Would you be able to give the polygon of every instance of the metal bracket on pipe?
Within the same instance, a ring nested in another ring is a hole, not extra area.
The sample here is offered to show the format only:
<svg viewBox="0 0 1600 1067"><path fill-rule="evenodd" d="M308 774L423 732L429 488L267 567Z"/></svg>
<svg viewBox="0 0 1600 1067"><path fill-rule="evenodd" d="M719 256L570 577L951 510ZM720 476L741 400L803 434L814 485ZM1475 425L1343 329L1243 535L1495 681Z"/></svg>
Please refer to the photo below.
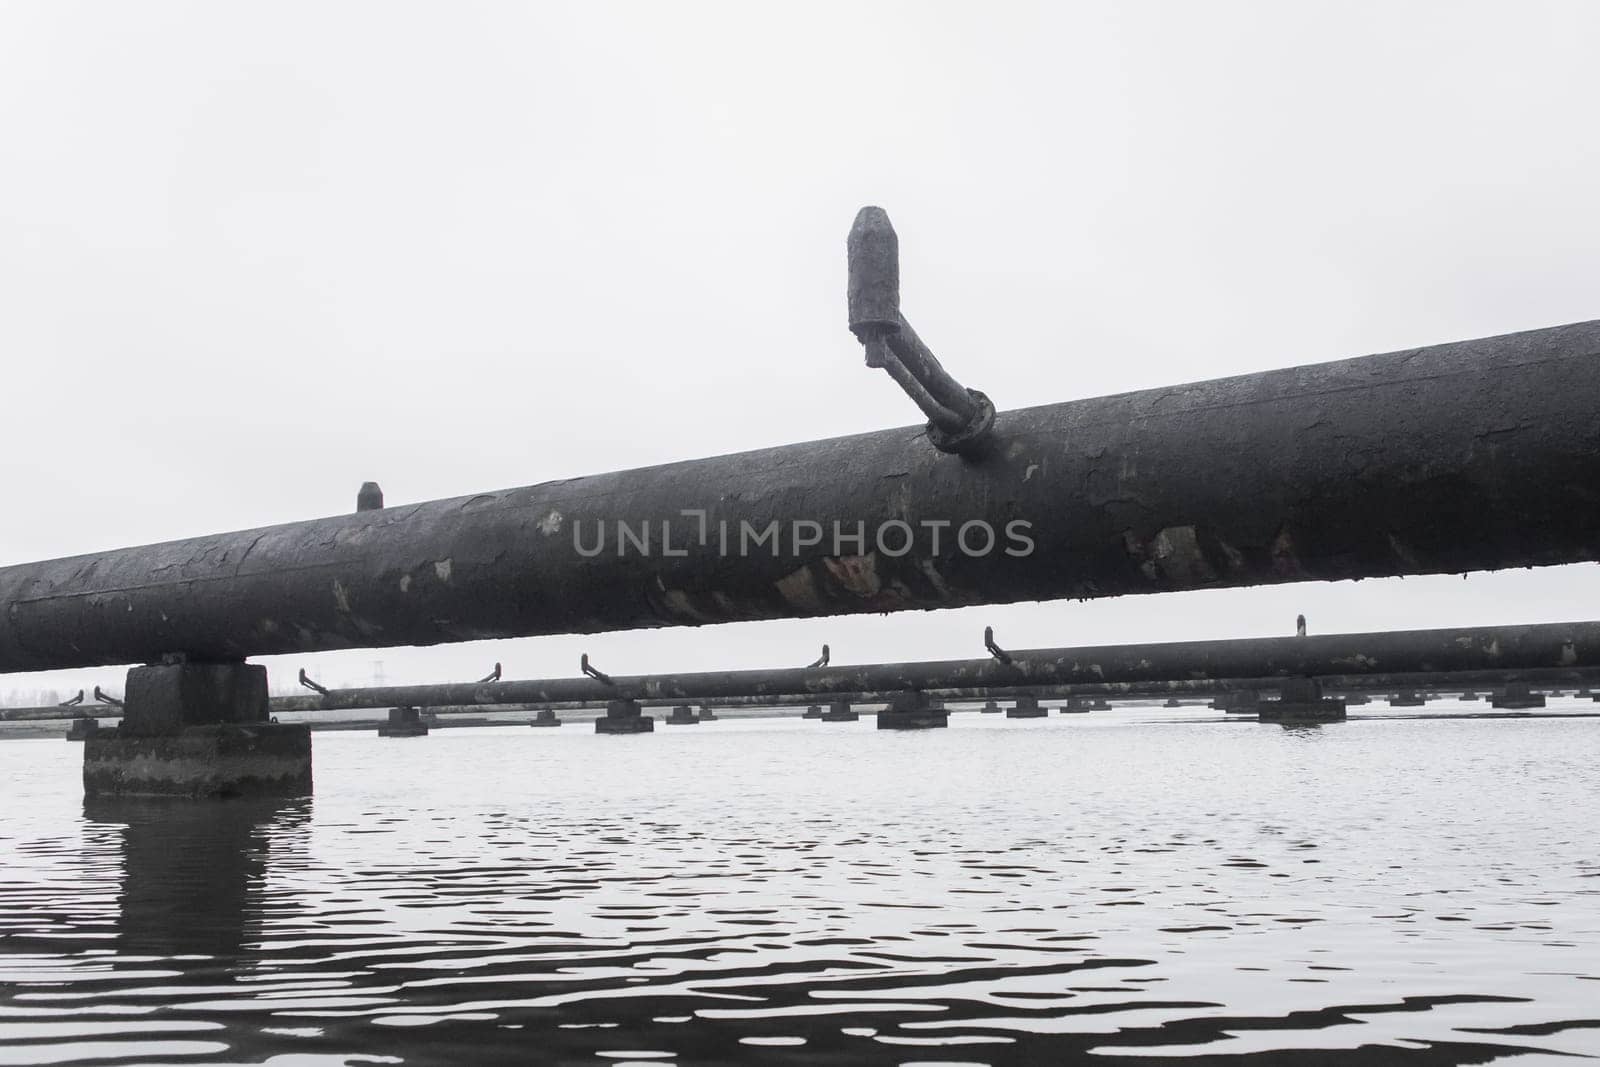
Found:
<svg viewBox="0 0 1600 1067"><path fill-rule="evenodd" d="M583 652L580 659L580 665L582 673L607 685L615 684L610 676L591 666L587 654Z"/></svg>
<svg viewBox="0 0 1600 1067"><path fill-rule="evenodd" d="M827 666L830 660L830 650L828 644L823 644L820 657L815 661L808 665L808 669L812 669Z"/></svg>
<svg viewBox="0 0 1600 1067"><path fill-rule="evenodd" d="M384 498L382 490L378 483L371 481L363 483L358 491L356 511L361 512L384 509Z"/></svg>
<svg viewBox="0 0 1600 1067"><path fill-rule="evenodd" d="M849 327L865 348L867 366L884 368L928 417L927 433L934 446L948 453L971 455L981 452L989 441L995 418L994 405L984 393L964 387L947 372L901 314L899 304L898 238L884 210L869 205L858 212L847 241Z"/></svg>
<svg viewBox="0 0 1600 1067"><path fill-rule="evenodd" d="M59 706L64 707L72 707L81 704L85 698L85 690L80 689L77 695L68 700L61 702Z"/></svg>
<svg viewBox="0 0 1600 1067"><path fill-rule="evenodd" d="M1003 664L1012 665L1014 661L1012 657L995 642L993 627L985 627L984 634L984 641L985 647L995 659Z"/></svg>
<svg viewBox="0 0 1600 1067"><path fill-rule="evenodd" d="M299 671L298 681L303 687L323 695L327 695L329 690L309 678L302 667Z"/></svg>
<svg viewBox="0 0 1600 1067"><path fill-rule="evenodd" d="M484 684L499 681L502 676L502 666L500 662L496 662L493 670L490 674L479 680L476 684Z"/></svg>
<svg viewBox="0 0 1600 1067"><path fill-rule="evenodd" d="M118 708L124 707L124 702L103 692L100 687L95 686L93 692L95 699L101 703Z"/></svg>

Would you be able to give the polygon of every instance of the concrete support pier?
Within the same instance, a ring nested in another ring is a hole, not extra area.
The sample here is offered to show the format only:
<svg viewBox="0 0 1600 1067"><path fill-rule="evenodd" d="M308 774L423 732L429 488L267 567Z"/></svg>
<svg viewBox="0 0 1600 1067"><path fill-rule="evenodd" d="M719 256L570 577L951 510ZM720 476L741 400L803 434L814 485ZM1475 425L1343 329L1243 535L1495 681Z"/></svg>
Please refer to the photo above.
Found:
<svg viewBox="0 0 1600 1067"><path fill-rule="evenodd" d="M808 719L821 719L823 715L822 709L820 705L809 705L801 718Z"/></svg>
<svg viewBox="0 0 1600 1067"><path fill-rule="evenodd" d="M981 710L981 714L997 714L1004 711L993 699L989 699L984 705Z"/></svg>
<svg viewBox="0 0 1600 1067"><path fill-rule="evenodd" d="M605 715L594 720L596 734L632 734L653 732L655 721L653 717L643 715L641 707L637 701L629 699L608 701Z"/></svg>
<svg viewBox="0 0 1600 1067"><path fill-rule="evenodd" d="M828 708L820 718L825 722L849 722L858 721L860 717L859 713L854 710L848 702L842 701L836 701L829 704Z"/></svg>
<svg viewBox="0 0 1600 1067"><path fill-rule="evenodd" d="M1110 704L1101 696L1069 696L1063 710L1065 712L1084 712L1102 710L1110 710Z"/></svg>
<svg viewBox="0 0 1600 1067"><path fill-rule="evenodd" d="M1325 697L1319 681L1309 678L1287 680L1280 686L1280 699L1273 701L1261 701L1258 706L1259 722L1285 724L1343 721L1347 717L1345 700Z"/></svg>
<svg viewBox="0 0 1600 1067"><path fill-rule="evenodd" d="M98 732L99 724L97 719L85 717L80 717L73 720L65 736L65 740L77 742L85 741Z"/></svg>
<svg viewBox="0 0 1600 1067"><path fill-rule="evenodd" d="M1389 701L1390 707L1419 707L1427 705L1427 697L1413 690L1403 690L1390 697Z"/></svg>
<svg viewBox="0 0 1600 1067"><path fill-rule="evenodd" d="M718 721L718 717L710 707L703 706L698 709L698 719L702 722L711 722Z"/></svg>
<svg viewBox="0 0 1600 1067"><path fill-rule="evenodd" d="M1464 702L1475 702L1481 699L1481 695L1473 691L1469 690L1461 693L1458 699Z"/></svg>
<svg viewBox="0 0 1600 1067"><path fill-rule="evenodd" d="M115 730L98 730L85 740L83 779L86 797L140 796L226 797L245 795L304 795L312 790L311 735L307 724L279 724L270 722L266 668L242 663L174 663L134 668L128 672L122 721Z"/></svg>
<svg viewBox="0 0 1600 1067"><path fill-rule="evenodd" d="M1218 703L1221 710L1231 714L1258 714L1260 702L1260 693L1254 690L1242 690L1228 693L1223 696Z"/></svg>
<svg viewBox="0 0 1600 1067"><path fill-rule="evenodd" d="M378 736L383 737L408 737L427 736L430 731L430 724L423 717L421 710L415 707L397 707L389 710L387 721L378 727Z"/></svg>
<svg viewBox="0 0 1600 1067"><path fill-rule="evenodd" d="M1006 718L1013 719L1042 718L1048 715L1048 708L1042 707L1036 696L1027 695L1017 697L1012 708L1006 709Z"/></svg>
<svg viewBox="0 0 1600 1067"><path fill-rule="evenodd" d="M893 694L888 704L877 716L877 729L914 729L940 728L948 726L948 711L922 691L912 690Z"/></svg>
<svg viewBox="0 0 1600 1067"><path fill-rule="evenodd" d="M1342 698L1347 706L1360 706L1370 704L1370 697L1364 693L1345 693Z"/></svg>
<svg viewBox="0 0 1600 1067"><path fill-rule="evenodd" d="M533 720L527 724L531 727L558 727L562 725L562 720L558 718L553 709L542 709L537 712Z"/></svg>
<svg viewBox="0 0 1600 1067"><path fill-rule="evenodd" d="M669 716L664 721L668 725L698 724L701 720L692 708L687 705L680 705L673 708Z"/></svg>
<svg viewBox="0 0 1600 1067"><path fill-rule="evenodd" d="M1493 694L1491 705L1497 709L1525 709L1542 708L1546 706L1546 696L1542 693L1533 693L1527 684L1511 684Z"/></svg>

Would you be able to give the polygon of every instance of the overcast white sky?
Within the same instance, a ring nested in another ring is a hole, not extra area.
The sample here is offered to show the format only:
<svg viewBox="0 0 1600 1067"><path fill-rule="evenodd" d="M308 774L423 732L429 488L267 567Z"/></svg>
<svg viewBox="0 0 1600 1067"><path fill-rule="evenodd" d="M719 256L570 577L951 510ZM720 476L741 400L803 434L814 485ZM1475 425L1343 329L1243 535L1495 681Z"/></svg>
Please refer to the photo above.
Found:
<svg viewBox="0 0 1600 1067"><path fill-rule="evenodd" d="M917 411L881 371L868 371L844 321L844 236L859 205L883 204L900 230L906 315L956 375L1011 408L1581 320L1600 312L1598 5L1590 3L641 4L0 3L0 565L349 511L362 480L378 479L392 504L920 422ZM1313 585L266 659L279 686L301 665L326 682L427 681L470 679L501 660L512 678L575 674L580 650L613 673L806 664L827 640L838 663L980 655L985 623L1010 647L1291 633L1297 611L1319 632L1593 618L1600 571L1587 566L1491 575ZM120 669L0 678L5 689L122 684Z"/></svg>

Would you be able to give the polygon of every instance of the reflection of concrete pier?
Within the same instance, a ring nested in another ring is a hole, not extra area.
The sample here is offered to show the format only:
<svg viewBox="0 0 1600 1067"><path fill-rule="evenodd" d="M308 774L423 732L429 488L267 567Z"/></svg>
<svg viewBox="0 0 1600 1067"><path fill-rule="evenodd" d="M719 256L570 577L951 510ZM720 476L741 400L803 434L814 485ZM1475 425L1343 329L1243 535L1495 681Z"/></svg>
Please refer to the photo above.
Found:
<svg viewBox="0 0 1600 1067"><path fill-rule="evenodd" d="M633 734L653 732L655 721L653 717L643 715L641 707L637 701L629 699L608 701L605 715L598 717L594 720L596 734Z"/></svg>
<svg viewBox="0 0 1600 1067"><path fill-rule="evenodd" d="M387 721L379 725L377 733L381 737L390 737L394 738L426 736L430 733L429 723L424 719L420 710L415 707L398 707L389 710Z"/></svg>
<svg viewBox="0 0 1600 1067"><path fill-rule="evenodd" d="M885 708L877 714L877 729L915 729L940 728L948 726L948 711L924 692L912 690L893 694Z"/></svg>
<svg viewBox="0 0 1600 1067"><path fill-rule="evenodd" d="M1492 697L1491 706L1497 709L1523 709L1542 708L1546 706L1546 696L1542 693L1533 693L1527 684L1509 684L1502 689L1496 691Z"/></svg>
<svg viewBox="0 0 1600 1067"><path fill-rule="evenodd" d="M249 954L271 909L263 909L265 875L273 853L285 846L286 835L292 850L295 827L303 827L308 816L303 801L261 797L198 805L168 798L85 799L82 812L87 823L121 827L121 880L115 919L115 950L128 957L211 957L217 980L231 980L235 962Z"/></svg>

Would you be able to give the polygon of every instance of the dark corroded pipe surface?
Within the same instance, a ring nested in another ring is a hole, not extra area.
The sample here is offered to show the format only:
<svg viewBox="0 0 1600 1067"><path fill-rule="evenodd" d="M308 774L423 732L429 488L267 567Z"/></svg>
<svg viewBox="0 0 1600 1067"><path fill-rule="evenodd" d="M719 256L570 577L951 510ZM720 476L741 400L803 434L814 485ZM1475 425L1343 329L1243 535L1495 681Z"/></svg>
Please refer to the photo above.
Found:
<svg viewBox="0 0 1600 1067"><path fill-rule="evenodd" d="M117 718L123 714L122 709L111 705L95 704L86 705L54 705L35 707L22 707L0 708L0 721L43 721L59 719L63 720L98 717L103 718Z"/></svg>
<svg viewBox="0 0 1600 1067"><path fill-rule="evenodd" d="M331 690L313 706L340 708L528 703L533 704L614 699L714 701L726 697L796 698L917 690L963 697L983 696L1002 689L1026 691L1121 684L1150 686L1148 691L1180 691L1167 683L1334 675L1347 684L1357 676L1474 671L1582 672L1600 667L1600 621L1524 626L1394 632L1011 651L1009 664L994 658L968 660L683 674L649 677L576 678Z"/></svg>
<svg viewBox="0 0 1600 1067"><path fill-rule="evenodd" d="M996 449L975 460L933 449L921 428L906 428L0 569L0 672L150 662L175 651L202 659L778 618L1554 564L1600 559L1600 322L1588 323L1009 412L996 421Z"/></svg>

